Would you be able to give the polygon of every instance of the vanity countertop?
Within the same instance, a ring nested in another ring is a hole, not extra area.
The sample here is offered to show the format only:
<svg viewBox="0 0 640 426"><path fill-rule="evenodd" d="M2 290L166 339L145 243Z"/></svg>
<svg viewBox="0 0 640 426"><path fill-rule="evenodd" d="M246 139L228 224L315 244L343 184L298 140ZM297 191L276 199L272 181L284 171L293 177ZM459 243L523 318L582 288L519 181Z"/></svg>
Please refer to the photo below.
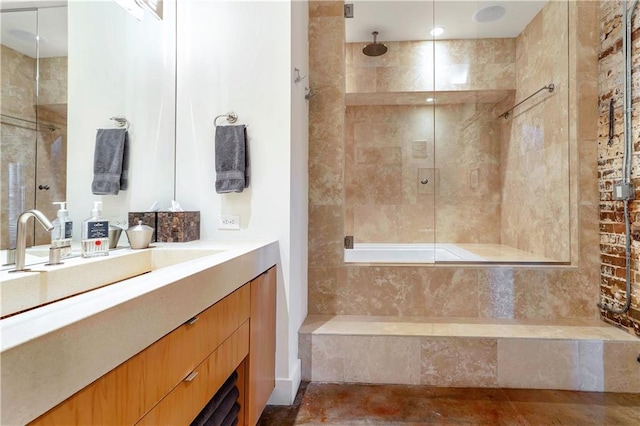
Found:
<svg viewBox="0 0 640 426"><path fill-rule="evenodd" d="M29 422L122 363L189 319L279 262L278 241L260 242L225 242L200 240L187 243L154 243L155 247L174 250L222 250L215 254L197 258L160 269L0 320L1 393L1 424L23 424ZM124 249L117 256L138 253L142 250Z"/></svg>

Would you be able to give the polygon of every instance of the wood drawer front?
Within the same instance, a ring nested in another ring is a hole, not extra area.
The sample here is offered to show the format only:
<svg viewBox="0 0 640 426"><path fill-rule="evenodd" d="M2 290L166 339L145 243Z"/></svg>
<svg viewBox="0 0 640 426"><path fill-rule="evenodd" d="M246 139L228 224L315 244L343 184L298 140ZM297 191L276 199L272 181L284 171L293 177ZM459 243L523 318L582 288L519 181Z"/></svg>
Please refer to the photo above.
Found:
<svg viewBox="0 0 640 426"><path fill-rule="evenodd" d="M248 354L249 348L249 321L247 321L223 343L202 363L192 371L198 374L190 381L183 380L177 387L136 424L138 425L188 425L206 405L226 380L241 363Z"/></svg>
<svg viewBox="0 0 640 426"><path fill-rule="evenodd" d="M273 267L250 283L251 291L251 317L250 340L250 355L248 361L248 372L247 405L247 424L252 425L256 424L275 386L276 303L277 275L276 267Z"/></svg>
<svg viewBox="0 0 640 426"><path fill-rule="evenodd" d="M32 422L33 425L66 425L79 424L86 425L115 424L122 425L133 424L163 398L242 324L248 319L250 310L250 292L249 285L245 285L201 313L193 324L184 324L171 332L116 368Z"/></svg>
<svg viewBox="0 0 640 426"><path fill-rule="evenodd" d="M189 365L184 364L184 370L177 380L173 385L177 383L197 366L249 318L250 308L250 288L247 284L196 316L197 320L192 325L186 324L182 328L186 328L190 334L189 350L193 352L193 358ZM187 349L178 347L176 352L182 352Z"/></svg>

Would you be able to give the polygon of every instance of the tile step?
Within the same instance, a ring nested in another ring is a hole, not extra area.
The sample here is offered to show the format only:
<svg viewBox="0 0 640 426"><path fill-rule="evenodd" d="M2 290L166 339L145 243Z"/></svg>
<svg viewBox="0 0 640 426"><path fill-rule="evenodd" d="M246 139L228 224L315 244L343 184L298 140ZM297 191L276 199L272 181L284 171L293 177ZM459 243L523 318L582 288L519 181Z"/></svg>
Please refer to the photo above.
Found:
<svg viewBox="0 0 640 426"><path fill-rule="evenodd" d="M312 381L337 382L415 384L456 387L493 387L625 392L640 393L640 363L636 360L640 353L640 339L599 320L559 320L549 321L408 317L382 317L335 315L309 315L299 331L299 345L303 379Z"/></svg>

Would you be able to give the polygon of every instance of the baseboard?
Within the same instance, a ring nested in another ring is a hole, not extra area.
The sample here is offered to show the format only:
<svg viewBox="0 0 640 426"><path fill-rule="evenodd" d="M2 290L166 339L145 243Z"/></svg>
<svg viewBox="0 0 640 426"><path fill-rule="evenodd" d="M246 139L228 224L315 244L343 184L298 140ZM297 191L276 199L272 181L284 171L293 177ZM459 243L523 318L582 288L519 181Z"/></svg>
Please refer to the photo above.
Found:
<svg viewBox="0 0 640 426"><path fill-rule="evenodd" d="M301 360L297 359L289 373L289 377L285 378L276 378L275 387L267 403L269 405L292 405L301 382Z"/></svg>

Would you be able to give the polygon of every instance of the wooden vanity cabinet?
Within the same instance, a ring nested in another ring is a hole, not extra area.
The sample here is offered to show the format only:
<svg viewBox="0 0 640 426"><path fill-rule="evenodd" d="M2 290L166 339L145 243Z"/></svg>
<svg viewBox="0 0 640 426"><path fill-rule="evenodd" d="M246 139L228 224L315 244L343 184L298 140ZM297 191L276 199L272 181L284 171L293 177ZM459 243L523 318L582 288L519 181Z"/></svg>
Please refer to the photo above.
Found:
<svg viewBox="0 0 640 426"><path fill-rule="evenodd" d="M250 283L251 292L250 350L248 361L246 413L247 419L247 424L255 426L275 386L275 364L276 300L276 268L273 267Z"/></svg>
<svg viewBox="0 0 640 426"><path fill-rule="evenodd" d="M275 266L271 269L224 298L157 341L139 353L30 423L34 425L116 425L189 424L207 403L234 370L239 372L238 386L241 396L239 401L243 407L240 417L243 425L255 425L274 386L275 368Z"/></svg>

